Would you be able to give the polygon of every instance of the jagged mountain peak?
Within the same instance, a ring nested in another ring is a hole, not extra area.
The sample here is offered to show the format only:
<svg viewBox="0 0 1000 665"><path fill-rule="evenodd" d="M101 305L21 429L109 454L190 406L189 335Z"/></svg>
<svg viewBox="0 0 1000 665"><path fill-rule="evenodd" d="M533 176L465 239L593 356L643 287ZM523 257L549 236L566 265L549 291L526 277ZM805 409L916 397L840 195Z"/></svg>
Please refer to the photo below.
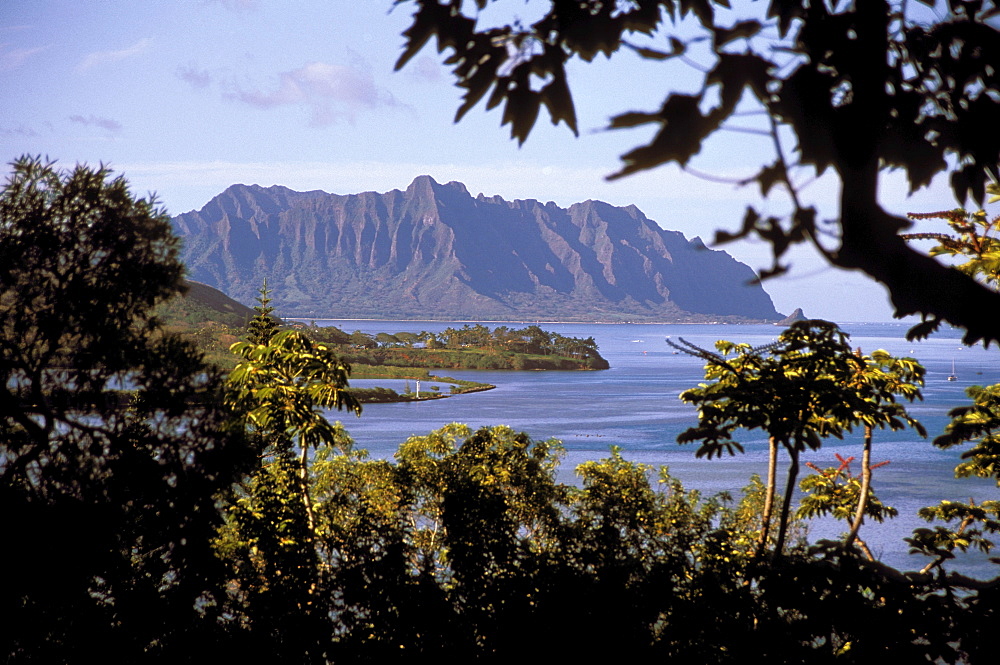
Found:
<svg viewBox="0 0 1000 665"><path fill-rule="evenodd" d="M406 190L407 194L412 193L433 192L434 189L440 186L430 175L420 175L415 177Z"/></svg>
<svg viewBox="0 0 1000 665"><path fill-rule="evenodd" d="M803 312L802 308L796 308L791 314L777 322L776 325L788 326L798 321L808 320L808 318Z"/></svg>
<svg viewBox="0 0 1000 665"><path fill-rule="evenodd" d="M450 181L443 186L451 189L456 190L467 196L471 197L469 192L464 183L457 181Z"/></svg>
<svg viewBox="0 0 1000 665"><path fill-rule="evenodd" d="M312 316L513 320L776 320L780 318L764 290L746 286L756 275L724 252L708 250L677 232L663 230L634 205L618 207L592 199L564 208L530 199L508 201L497 195L472 197L462 182L440 184L428 175L419 175L402 191L338 195L318 191L297 192L281 186L233 185L200 210L174 217L175 228L184 238L184 257L193 278L217 287L249 305L265 277L274 289L274 302L282 316Z"/></svg>
<svg viewBox="0 0 1000 665"><path fill-rule="evenodd" d="M427 196L452 195L459 195L472 198L464 183L456 181L450 181L444 184L440 184L431 175L419 175L410 183L405 192L410 195L423 195Z"/></svg>
<svg viewBox="0 0 1000 665"><path fill-rule="evenodd" d="M262 186L258 184L248 184L237 183L230 186L215 198L219 196L266 196L270 197L285 196L298 193L285 186L280 185Z"/></svg>

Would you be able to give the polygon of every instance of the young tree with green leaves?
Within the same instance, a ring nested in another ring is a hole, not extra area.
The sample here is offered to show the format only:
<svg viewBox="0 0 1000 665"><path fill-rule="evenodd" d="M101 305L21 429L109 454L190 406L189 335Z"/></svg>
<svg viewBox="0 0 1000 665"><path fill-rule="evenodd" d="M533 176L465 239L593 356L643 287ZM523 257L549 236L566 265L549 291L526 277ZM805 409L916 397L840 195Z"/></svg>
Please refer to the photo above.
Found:
<svg viewBox="0 0 1000 665"><path fill-rule="evenodd" d="M802 481L809 494L799 516L833 513L841 517L849 494L852 516L844 547L850 550L866 514L880 520L881 512L873 512L871 486L871 453L874 428L897 430L910 426L925 437L924 427L909 415L897 397L911 402L919 398L925 369L912 358L895 358L880 349L867 356L850 350L845 335L828 322L808 321L795 324L779 336L778 342L756 349L723 341L716 344L718 354L686 344L672 346L706 359L706 378L715 382L683 392L680 399L699 405L699 424L678 435L678 442L702 441L697 455L711 457L744 449L732 437L737 428L760 428L769 433L768 479L762 511L760 549L768 542L776 483L775 478L779 447L784 447L790 456L789 474L780 514L776 550L780 553L790 512L799 454L807 448L817 450L825 436L841 437L860 423L864 428L861 481L857 481L842 468L832 473L821 472Z"/></svg>
<svg viewBox="0 0 1000 665"><path fill-rule="evenodd" d="M763 551L769 540L773 501L776 490L776 469L779 448L783 448L789 456L788 476L779 515L774 554L781 555L785 542L801 453L808 449L818 450L824 437L835 436L839 438L855 424L864 399L848 382L858 362L846 341L846 335L833 323L812 320L797 322L783 332L776 343L759 349L723 341L717 342L715 353L684 343L675 347L706 360L706 383L681 393L681 400L699 406L699 423L678 435L678 443L701 442L696 456L712 457L744 450L732 436L737 429L763 429L769 436L767 493L764 506L759 551Z"/></svg>
<svg viewBox="0 0 1000 665"><path fill-rule="evenodd" d="M858 348L859 363L855 364L853 373L848 379L849 388L858 392L861 400L854 415L864 428L862 459L862 474L857 504L849 533L845 540L845 548L850 548L856 537L866 514L870 514L869 505L871 498L871 457L874 428L887 428L896 431L909 427L913 429L922 437L926 437L926 430L919 422L910 416L903 405L897 401L897 395L909 402L922 399L921 388L924 383L925 368L912 358L895 358L883 350L877 350L869 356L863 356Z"/></svg>
<svg viewBox="0 0 1000 665"><path fill-rule="evenodd" d="M350 366L339 359L328 345L313 342L301 332L292 330L276 334L265 344L238 342L232 345L231 351L242 359L230 374L228 402L250 433L255 434L261 442L263 455L286 455L297 448L300 461L301 493L311 527L312 521L312 507L308 492L308 463L310 451L322 445L337 445L337 430L320 409L329 408L352 411L360 417L362 407L348 390Z"/></svg>
<svg viewBox="0 0 1000 665"><path fill-rule="evenodd" d="M822 469L810 462L805 464L815 472L803 478L799 485L803 495L795 516L804 519L828 515L836 519L846 521L850 529L849 537L845 542L845 549L849 549L855 541L869 561L876 561L867 545L858 535L862 517L867 516L881 524L886 518L894 518L899 514L896 509L881 502L871 490L870 477L872 470L889 462L883 462L868 466L861 479L851 472L850 465L855 460L854 456L845 458L836 453L839 466Z"/></svg>
<svg viewBox="0 0 1000 665"><path fill-rule="evenodd" d="M350 441L338 423L331 423L322 409L348 410L361 415L361 406L348 390L350 367L325 344L313 342L302 332L291 330L273 334L264 342L236 342L230 350L241 359L228 378L227 403L258 448L261 464L247 479L228 507L228 520L215 542L221 557L228 561L242 591L234 600L234 612L246 616L251 625L251 639L275 659L321 663L325 661L332 628L328 619L332 598L323 593L323 581L329 571L321 565L310 455L321 449L350 450Z"/></svg>

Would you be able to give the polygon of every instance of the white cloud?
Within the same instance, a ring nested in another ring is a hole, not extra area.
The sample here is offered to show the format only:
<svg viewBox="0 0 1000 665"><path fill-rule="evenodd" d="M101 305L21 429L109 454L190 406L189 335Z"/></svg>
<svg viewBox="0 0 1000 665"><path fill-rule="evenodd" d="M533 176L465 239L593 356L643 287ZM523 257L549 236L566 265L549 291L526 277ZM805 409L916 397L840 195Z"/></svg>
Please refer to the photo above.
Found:
<svg viewBox="0 0 1000 665"><path fill-rule="evenodd" d="M143 53L148 51L152 44L152 38L143 38L132 45L123 49L110 51L99 51L88 54L77 67L77 71L86 71L95 67L120 61Z"/></svg>
<svg viewBox="0 0 1000 665"><path fill-rule="evenodd" d="M122 129L122 125L117 121L113 119L95 116L93 115L86 117L79 115L73 115L68 118L73 122L88 126L95 126L113 133L119 133Z"/></svg>
<svg viewBox="0 0 1000 665"><path fill-rule="evenodd" d="M404 74L408 76L413 80L423 83L435 83L442 82L446 79L443 74L443 66L435 59L429 56L420 56L404 70Z"/></svg>
<svg viewBox="0 0 1000 665"><path fill-rule="evenodd" d="M225 96L263 110L284 106L298 106L308 108L311 114L310 123L315 126L325 126L344 119L352 122L358 112L366 109L403 106L388 91L378 87L371 73L356 68L319 62L312 62L300 68L279 74L277 86L269 91L237 88Z"/></svg>
<svg viewBox="0 0 1000 665"><path fill-rule="evenodd" d="M22 65L32 56L46 49L48 47L20 48L13 48L8 44L0 44L0 71L8 71L16 69Z"/></svg>

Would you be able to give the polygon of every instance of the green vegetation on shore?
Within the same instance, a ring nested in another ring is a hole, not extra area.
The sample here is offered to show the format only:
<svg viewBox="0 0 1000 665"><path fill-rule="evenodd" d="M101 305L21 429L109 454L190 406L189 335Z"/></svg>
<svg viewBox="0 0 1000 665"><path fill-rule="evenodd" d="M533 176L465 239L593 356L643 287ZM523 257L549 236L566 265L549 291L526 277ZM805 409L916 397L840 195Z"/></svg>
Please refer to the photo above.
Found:
<svg viewBox="0 0 1000 665"><path fill-rule="evenodd" d="M381 333L370 335L357 331L349 335L337 328L309 326L304 332L312 339L337 345L341 359L351 365L353 378L394 378L417 379L452 384L449 393L426 391L420 395L408 392L402 395L393 390L384 388L351 390L363 402L413 401L419 399L431 399L492 389L494 385L464 380L432 376L427 369L504 370L565 370L606 369L609 365L599 353L593 338L579 339L548 332L536 326L516 330L501 326L492 331L484 325L464 325L461 329L449 328L440 333L420 332Z"/></svg>
<svg viewBox="0 0 1000 665"><path fill-rule="evenodd" d="M345 359L355 365L497 370L552 369L567 370L590 369L607 369L609 365L599 352L593 338L580 339L546 331L535 325L517 329L500 326L492 330L483 324L467 325L457 329L450 327L439 333L425 331L369 334L358 331L348 334L338 328L309 326L305 333L315 340L340 346Z"/></svg>
<svg viewBox="0 0 1000 665"><path fill-rule="evenodd" d="M438 399L452 395L465 394L490 390L496 387L495 385L448 377L434 376L423 370L422 376L405 376L400 378L424 380L428 381L429 390L425 389L421 391L407 389L403 394L393 389L381 387L367 388L351 387L350 392L360 403L380 403L414 401L422 401L432 399ZM405 368L385 368L398 370L404 374L414 374ZM441 392L441 386L436 384L450 384L448 392ZM369 378L388 378L377 371ZM369 366L363 366L370 370L377 370L382 369Z"/></svg>
<svg viewBox="0 0 1000 665"><path fill-rule="evenodd" d="M337 327L294 324L280 328L299 328L311 341L330 345L351 368L351 379L411 379L451 384L448 392L403 393L387 388L351 388L361 402L415 401L493 389L492 384L432 376L428 370L588 370L607 369L609 365L599 352L593 338L579 339L548 332L537 326L516 329L500 326L492 330L481 324L452 328L436 333L426 331L368 334L357 331L349 334ZM204 355L206 361L224 370L232 370L237 360L229 350L232 344L247 339L246 322L251 320L244 311L233 311L233 301L213 289L200 284L188 282L189 291L159 306L156 312L164 324L163 330L193 343ZM260 299L268 317L272 315L265 286Z"/></svg>

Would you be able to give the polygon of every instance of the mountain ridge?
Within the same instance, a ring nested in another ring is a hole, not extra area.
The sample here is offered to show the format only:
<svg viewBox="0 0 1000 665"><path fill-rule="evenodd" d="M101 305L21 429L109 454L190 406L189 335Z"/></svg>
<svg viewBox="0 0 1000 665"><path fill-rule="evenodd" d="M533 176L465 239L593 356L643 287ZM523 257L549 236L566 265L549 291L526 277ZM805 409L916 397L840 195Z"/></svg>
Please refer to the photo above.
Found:
<svg viewBox="0 0 1000 665"><path fill-rule="evenodd" d="M761 286L746 284L757 278L753 271L724 252L706 249L699 238L688 240L679 232L662 229L635 206L616 207L593 199L563 207L530 199L508 201L497 195L472 197L462 182L438 183L426 175L415 178L405 190L338 195L319 191L297 192L284 186L232 185L199 209L173 217L174 229L185 240L182 255L192 279L212 285L239 301L251 303L265 277L281 316L519 321L526 320L734 321L775 321L782 318Z"/></svg>

